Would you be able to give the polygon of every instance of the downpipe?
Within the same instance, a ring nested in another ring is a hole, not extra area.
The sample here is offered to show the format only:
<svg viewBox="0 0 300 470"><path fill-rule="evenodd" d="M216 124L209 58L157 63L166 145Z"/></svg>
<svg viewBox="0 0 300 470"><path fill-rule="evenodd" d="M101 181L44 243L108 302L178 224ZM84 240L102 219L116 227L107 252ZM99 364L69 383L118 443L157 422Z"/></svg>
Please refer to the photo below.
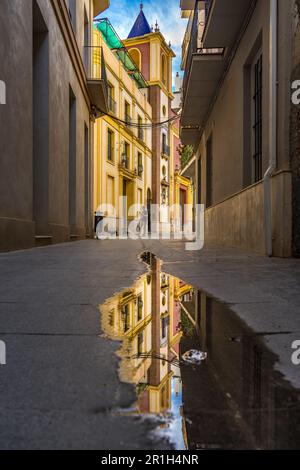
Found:
<svg viewBox="0 0 300 470"><path fill-rule="evenodd" d="M270 31L269 58L270 72L269 81L270 93L269 116L269 121L270 125L269 132L269 146L270 152L269 165L264 177L263 183L264 187L264 212L265 234L265 239L266 253L269 257L273 257L273 241L272 218L271 178L277 166L277 80L278 28L278 0L270 0Z"/></svg>

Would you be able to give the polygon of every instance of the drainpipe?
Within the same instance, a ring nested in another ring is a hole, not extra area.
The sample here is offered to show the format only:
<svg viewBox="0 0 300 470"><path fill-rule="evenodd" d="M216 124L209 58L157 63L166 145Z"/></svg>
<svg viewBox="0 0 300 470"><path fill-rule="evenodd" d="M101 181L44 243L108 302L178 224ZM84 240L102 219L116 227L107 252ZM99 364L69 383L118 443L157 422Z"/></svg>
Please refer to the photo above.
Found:
<svg viewBox="0 0 300 470"><path fill-rule="evenodd" d="M265 237L266 253L270 258L273 254L272 213L271 190L271 178L277 166L277 63L278 41L278 0L270 0L270 42L269 46L270 62L270 75L269 80L270 93L269 116L269 121L270 125L269 132L269 150L270 148L269 166L264 176L264 208L265 230Z"/></svg>

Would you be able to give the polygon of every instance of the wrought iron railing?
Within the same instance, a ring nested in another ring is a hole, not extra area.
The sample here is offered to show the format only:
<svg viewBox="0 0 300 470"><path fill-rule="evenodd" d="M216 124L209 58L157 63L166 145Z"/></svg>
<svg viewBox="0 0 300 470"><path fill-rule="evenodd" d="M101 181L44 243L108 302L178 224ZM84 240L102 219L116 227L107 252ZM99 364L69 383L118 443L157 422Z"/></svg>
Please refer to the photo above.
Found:
<svg viewBox="0 0 300 470"><path fill-rule="evenodd" d="M163 155L168 156L170 156L170 146L166 145L168 144L163 143L162 146L162 151Z"/></svg>
<svg viewBox="0 0 300 470"><path fill-rule="evenodd" d="M121 167L128 169L129 169L129 156L125 153L123 153L121 157Z"/></svg>
<svg viewBox="0 0 300 470"><path fill-rule="evenodd" d="M108 94L108 83L107 78L106 67L103 50L102 46L84 46L83 51L83 64L85 69L87 81L89 86L89 82L101 80L105 99L105 103L103 103L103 109L99 109L100 112L107 108Z"/></svg>
<svg viewBox="0 0 300 470"><path fill-rule="evenodd" d="M190 37L189 44L187 47L185 66L185 70L183 84L183 100L185 99L187 88L190 73L192 62L193 54L197 53L198 49L198 39L199 17L199 1L196 1L195 8L193 15L193 19L190 32Z"/></svg>

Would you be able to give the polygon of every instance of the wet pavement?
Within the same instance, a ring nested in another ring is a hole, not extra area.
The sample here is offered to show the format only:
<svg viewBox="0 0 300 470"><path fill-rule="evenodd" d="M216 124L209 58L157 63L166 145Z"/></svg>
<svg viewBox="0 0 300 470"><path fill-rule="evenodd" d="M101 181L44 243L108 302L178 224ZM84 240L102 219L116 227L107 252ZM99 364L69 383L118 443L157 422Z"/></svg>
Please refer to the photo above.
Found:
<svg viewBox="0 0 300 470"><path fill-rule="evenodd" d="M167 449L171 447L197 449L280 449L299 448L299 409L300 367L291 363L291 343L300 338L300 260L270 260L263 257L212 247L197 253L186 252L182 243L168 242L115 241L101 242L92 240L0 255L0 340L5 341L7 349L7 364L0 367L0 449ZM186 364L184 354L191 350L206 352L208 357L199 364ZM146 257L151 266L151 273L138 258L144 250L156 254Z"/></svg>
<svg viewBox="0 0 300 470"><path fill-rule="evenodd" d="M176 450L233 449L298 449L300 445L300 391L288 384L274 368L276 357L264 344L263 337L252 332L229 307L181 280L162 271L162 262L148 251L141 256L148 265L151 271L137 280L130 289L123 291L107 301L101 308L103 328L108 337L123 342L118 354L121 359L120 380L134 385L136 392L136 405L128 412L131 416L158 417L158 424L153 434L169 441ZM127 410L120 410L125 415Z"/></svg>

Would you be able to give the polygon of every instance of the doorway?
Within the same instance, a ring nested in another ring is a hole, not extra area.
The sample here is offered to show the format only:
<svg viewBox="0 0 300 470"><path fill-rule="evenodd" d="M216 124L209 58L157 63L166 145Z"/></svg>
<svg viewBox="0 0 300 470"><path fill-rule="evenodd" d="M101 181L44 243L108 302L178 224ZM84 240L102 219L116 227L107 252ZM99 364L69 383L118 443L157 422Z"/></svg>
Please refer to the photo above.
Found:
<svg viewBox="0 0 300 470"><path fill-rule="evenodd" d="M182 189L180 189L180 198L181 216L181 228L182 232L184 232L185 224L185 213L186 199L187 201L186 195L186 191Z"/></svg>

